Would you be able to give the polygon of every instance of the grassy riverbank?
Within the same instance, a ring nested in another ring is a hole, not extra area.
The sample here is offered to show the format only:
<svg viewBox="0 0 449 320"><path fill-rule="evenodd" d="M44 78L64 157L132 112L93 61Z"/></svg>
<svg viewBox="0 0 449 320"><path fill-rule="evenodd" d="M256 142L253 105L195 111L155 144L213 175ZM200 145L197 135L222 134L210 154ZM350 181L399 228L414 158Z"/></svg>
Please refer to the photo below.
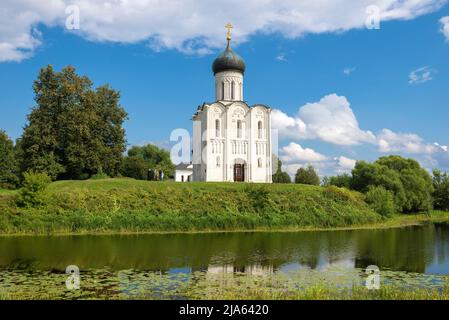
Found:
<svg viewBox="0 0 449 320"><path fill-rule="evenodd" d="M73 181L60 181L52 183L45 192L43 206L38 208L17 208L14 203L15 193L0 193L0 234L28 234L127 232L158 232L213 231L291 229L312 227L323 228L341 227L379 222L380 217L366 206L360 194L340 189L298 185L270 185L215 183L164 183L141 181L129 179L107 179L103 180Z"/></svg>
<svg viewBox="0 0 449 320"><path fill-rule="evenodd" d="M184 289L176 293L183 295L177 298L189 300L445 300L449 300L449 284L444 285L442 288L423 288L407 289L399 286L391 285L383 285L378 289L368 290L365 286L358 285L348 288L340 288L317 284L303 289L281 290L268 290L262 287L258 288L247 288L244 286L230 286L222 290L216 291ZM93 290L92 294L82 297L63 297L56 293L44 293L16 292L12 293L0 292L0 300L50 300L73 299L128 300L139 300L170 299L170 297L158 296L154 296L150 291L146 294L140 294L128 296L119 294L116 292L105 296L105 291L99 291L98 297Z"/></svg>
<svg viewBox="0 0 449 320"><path fill-rule="evenodd" d="M321 285L317 285L301 290L297 290L278 292L267 291L262 288L258 289L242 290L230 290L224 291L220 294L207 295L202 299L219 300L449 300L449 285L446 285L442 290L436 289L428 289L422 288L411 290L406 290L397 286L385 285L377 290L369 290L362 286L355 286L349 289L341 289L333 288Z"/></svg>
<svg viewBox="0 0 449 320"><path fill-rule="evenodd" d="M393 218L386 221L366 206L362 194L342 189L290 184L284 185L233 184L229 183L168 183L140 181L129 179L106 179L104 180L70 181L60 181L50 184L44 195L44 205L38 208L18 208L14 202L19 193L12 191L0 191L0 234L46 234L105 233L174 232L273 230L323 229L374 226L386 227L413 223L436 218L449 220L449 214L439 213L409 217L402 216Z"/></svg>

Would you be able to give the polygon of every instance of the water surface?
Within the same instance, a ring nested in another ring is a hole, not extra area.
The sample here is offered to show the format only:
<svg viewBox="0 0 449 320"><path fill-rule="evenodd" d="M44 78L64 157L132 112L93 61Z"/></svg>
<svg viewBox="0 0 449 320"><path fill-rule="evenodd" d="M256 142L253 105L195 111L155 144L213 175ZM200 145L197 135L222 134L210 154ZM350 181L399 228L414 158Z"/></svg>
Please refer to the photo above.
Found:
<svg viewBox="0 0 449 320"><path fill-rule="evenodd" d="M424 224L426 225L392 229L332 231L176 234L79 236L0 237L0 292L17 293L27 295L51 293L57 297L130 297L134 294L162 297L169 291L168 297L176 296L180 286L196 285L203 280L199 290L217 286L212 277L225 276L253 281L255 285L268 286L266 282L275 279L277 284L285 281L298 286L320 282L336 285L348 285L364 281L364 269L371 265L379 266L383 281L397 282L405 286L441 286L449 272L449 224ZM65 287L67 265L79 266L81 279L80 290L72 291Z"/></svg>

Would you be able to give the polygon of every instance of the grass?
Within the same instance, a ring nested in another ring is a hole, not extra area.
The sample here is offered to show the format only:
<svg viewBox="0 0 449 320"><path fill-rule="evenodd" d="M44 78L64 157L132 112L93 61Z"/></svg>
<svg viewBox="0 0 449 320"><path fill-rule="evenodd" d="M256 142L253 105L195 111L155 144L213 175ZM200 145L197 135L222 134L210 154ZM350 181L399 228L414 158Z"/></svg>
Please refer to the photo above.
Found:
<svg viewBox="0 0 449 320"><path fill-rule="evenodd" d="M442 290L436 289L427 289L423 288L419 289L407 290L396 286L386 285L377 290L369 290L362 286L355 286L351 288L341 289L334 288L322 285L315 285L303 290L281 291L268 291L263 289L235 290L228 288L228 290L224 290L219 294L206 295L202 299L219 300L449 300L449 286L446 285Z"/></svg>
<svg viewBox="0 0 449 320"><path fill-rule="evenodd" d="M144 232L185 232L208 231L263 230L310 228L334 228L375 223L380 221L380 216L372 211L364 202L362 194L342 189L300 185L276 185L217 183L166 183L142 181L130 179L105 179L81 181L60 181L50 184L44 195L45 205L38 208L16 208L14 200L17 196L13 191L0 196L0 234L47 234L70 233Z"/></svg>
<svg viewBox="0 0 449 320"><path fill-rule="evenodd" d="M17 194L17 190L13 190L3 189L0 188L0 196L8 196Z"/></svg>
<svg viewBox="0 0 449 320"><path fill-rule="evenodd" d="M321 284L317 284L303 289L283 290L268 290L265 288L244 288L240 286L227 286L221 290L216 290L209 292L206 290L201 291L201 295L196 292L185 291L180 299L195 300L305 300L449 300L449 285L446 284L443 288L423 288L405 289L401 287L393 285L382 285L378 290L368 290L365 286L358 285L348 288L342 288L332 287ZM56 293L52 293L6 292L0 292L0 300L53 300L68 299ZM115 294L108 296L102 295L96 296L95 294L79 299L124 300L142 300L169 299L169 297L158 297L151 294L140 294L129 296L122 296ZM77 299L75 296L69 299Z"/></svg>
<svg viewBox="0 0 449 320"><path fill-rule="evenodd" d="M44 195L45 205L38 208L17 208L15 202L17 191L0 190L0 234L74 234L99 233L197 232L230 231L252 231L279 230L283 231L360 228L387 228L415 224L427 221L449 221L449 214L444 212L416 215L398 215L388 219L384 219L369 208L365 203L361 194L336 187L323 187L291 184L274 184L196 183L152 182L129 179L102 179L81 181L59 181L50 184Z"/></svg>

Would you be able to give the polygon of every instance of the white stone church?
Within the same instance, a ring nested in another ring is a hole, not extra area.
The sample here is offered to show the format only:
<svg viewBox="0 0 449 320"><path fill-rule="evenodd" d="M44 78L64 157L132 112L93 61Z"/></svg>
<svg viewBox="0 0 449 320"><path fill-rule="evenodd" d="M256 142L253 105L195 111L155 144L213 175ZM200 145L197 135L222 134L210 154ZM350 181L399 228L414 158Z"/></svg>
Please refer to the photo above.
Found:
<svg viewBox="0 0 449 320"><path fill-rule="evenodd" d="M212 103L205 103L199 107L193 117L193 170L192 181L216 181L272 183L271 135L271 110L268 106L257 104L250 107L244 99L244 75L246 67L244 60L231 49L231 37L230 30L232 26L228 25L227 48L215 60L212 67L215 78L215 85L216 101Z"/></svg>

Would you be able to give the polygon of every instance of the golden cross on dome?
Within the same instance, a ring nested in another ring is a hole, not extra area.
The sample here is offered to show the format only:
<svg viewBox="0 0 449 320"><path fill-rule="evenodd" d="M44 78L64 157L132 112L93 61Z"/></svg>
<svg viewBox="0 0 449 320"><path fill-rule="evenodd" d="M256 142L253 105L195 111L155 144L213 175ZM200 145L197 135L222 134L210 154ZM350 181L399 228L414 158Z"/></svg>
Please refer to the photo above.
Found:
<svg viewBox="0 0 449 320"><path fill-rule="evenodd" d="M230 23L228 23L225 27L227 30L227 40L230 41L231 39L231 30L233 29L233 25Z"/></svg>

